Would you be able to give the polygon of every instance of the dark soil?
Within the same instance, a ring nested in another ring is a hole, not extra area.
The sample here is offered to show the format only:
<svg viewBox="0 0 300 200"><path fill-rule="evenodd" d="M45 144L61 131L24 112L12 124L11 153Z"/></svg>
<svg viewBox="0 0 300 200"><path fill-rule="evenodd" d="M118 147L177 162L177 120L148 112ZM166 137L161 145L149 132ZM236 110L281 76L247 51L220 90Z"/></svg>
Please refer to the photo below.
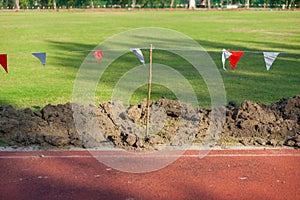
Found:
<svg viewBox="0 0 300 200"><path fill-rule="evenodd" d="M142 102L138 105L123 107L120 102L104 102L97 107L90 105L80 105L73 103L54 106L49 104L39 111L33 111L29 108L17 110L11 106L0 106L0 146L19 146L38 145L42 147L65 148L73 147L90 148L99 147L109 144L128 150L143 150L152 149L160 145L180 146L195 143L224 146L242 144L248 146L252 145L265 146L288 146L296 148L300 148L300 94L291 98L284 98L268 106L244 100L241 105L231 102L225 107L216 108L212 110L185 105L173 100L163 99L151 104L149 133L145 137L147 111L146 102ZM224 118L220 117L224 112ZM215 117L211 117L213 112Z"/></svg>

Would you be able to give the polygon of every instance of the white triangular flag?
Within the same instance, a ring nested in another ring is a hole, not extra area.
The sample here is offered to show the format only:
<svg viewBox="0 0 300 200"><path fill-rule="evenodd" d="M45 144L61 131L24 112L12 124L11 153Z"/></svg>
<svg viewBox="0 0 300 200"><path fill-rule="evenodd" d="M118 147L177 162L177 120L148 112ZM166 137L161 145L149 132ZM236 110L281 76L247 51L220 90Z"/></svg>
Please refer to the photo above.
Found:
<svg viewBox="0 0 300 200"><path fill-rule="evenodd" d="M269 70L271 66L279 54L278 52L263 52L265 62L267 70Z"/></svg>
<svg viewBox="0 0 300 200"><path fill-rule="evenodd" d="M130 50L135 54L143 65L145 65L144 57L142 51L138 48L131 48Z"/></svg>
<svg viewBox="0 0 300 200"><path fill-rule="evenodd" d="M227 59L233 54L227 51L228 50L223 49L222 52L222 59L223 69L226 70L225 65L225 63L226 59Z"/></svg>

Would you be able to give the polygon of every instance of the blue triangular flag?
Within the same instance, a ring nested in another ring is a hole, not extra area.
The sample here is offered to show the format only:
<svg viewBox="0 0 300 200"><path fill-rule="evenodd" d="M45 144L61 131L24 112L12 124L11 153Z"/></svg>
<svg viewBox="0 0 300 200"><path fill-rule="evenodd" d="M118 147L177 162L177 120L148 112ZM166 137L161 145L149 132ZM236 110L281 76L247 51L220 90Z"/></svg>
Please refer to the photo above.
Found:
<svg viewBox="0 0 300 200"><path fill-rule="evenodd" d="M138 48L131 48L130 50L137 56L142 64L145 65L144 57L141 50Z"/></svg>
<svg viewBox="0 0 300 200"><path fill-rule="evenodd" d="M40 52L38 53L32 53L32 55L38 58L44 67L46 64L46 52Z"/></svg>

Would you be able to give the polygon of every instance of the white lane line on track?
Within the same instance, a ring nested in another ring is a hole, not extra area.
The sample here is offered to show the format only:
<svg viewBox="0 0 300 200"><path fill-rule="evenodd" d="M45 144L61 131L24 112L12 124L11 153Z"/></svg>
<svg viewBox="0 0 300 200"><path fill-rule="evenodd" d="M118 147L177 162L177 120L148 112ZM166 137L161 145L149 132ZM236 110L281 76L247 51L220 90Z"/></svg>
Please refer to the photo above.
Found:
<svg viewBox="0 0 300 200"><path fill-rule="evenodd" d="M212 154L204 155L200 154L180 155L175 155L177 154L171 155L137 155L93 155L64 155L50 155L36 156L38 155L32 156L0 156L0 159L21 159L38 158L42 158L40 159L47 158L95 158L99 157L106 158L135 158L159 158L180 157L194 158L201 157L299 157L300 159L300 154L248 154Z"/></svg>

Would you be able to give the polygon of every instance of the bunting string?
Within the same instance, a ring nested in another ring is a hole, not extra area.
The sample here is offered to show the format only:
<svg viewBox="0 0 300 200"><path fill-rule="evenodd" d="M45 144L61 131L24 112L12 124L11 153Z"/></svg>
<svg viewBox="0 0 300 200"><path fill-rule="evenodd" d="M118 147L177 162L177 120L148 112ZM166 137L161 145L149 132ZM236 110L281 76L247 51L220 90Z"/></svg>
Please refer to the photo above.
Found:
<svg viewBox="0 0 300 200"><path fill-rule="evenodd" d="M232 71L233 70L244 53L262 54L264 58L266 69L269 71L276 59L279 55L290 54L300 55L300 52L281 52L259 51L252 51L248 50L238 51L227 50L223 49L221 53L222 53L222 58L223 69L226 70L225 64L227 59L229 59ZM104 56L104 52L115 51L130 51L137 56L137 57L142 64L145 65L145 62L142 50L150 50L150 47L140 47L142 48L119 49L104 49L94 50L96 49L90 50L74 50L69 52L81 53L79 52L93 52L95 59L99 64ZM161 48L153 47L152 50L176 51L188 51L205 52L209 53L210 52L221 52L218 50L202 50L190 48ZM39 60L44 67L46 66L46 58L47 52L34 52L30 53ZM7 74L8 72L8 64L7 57L7 53L0 53L0 64ZM27 54L30 52L13 52L8 54Z"/></svg>
<svg viewBox="0 0 300 200"><path fill-rule="evenodd" d="M220 50L202 50L190 48L159 48L153 47L152 50L157 50L174 51L190 51L207 52L220 52ZM132 47L134 48L126 49L100 49L98 50L108 51L106 52L115 51L131 51L131 49L149 50L151 49L148 47ZM260 51L242 50L235 50L238 51L242 51L245 53L261 54L264 52L271 52L269 51ZM73 50L70 52L76 52L80 53L87 52L92 52L97 51L94 49L92 50ZM275 51L278 52L281 54L300 54L300 52L283 52Z"/></svg>
<svg viewBox="0 0 300 200"><path fill-rule="evenodd" d="M100 49L74 50L69 51L69 52L80 53L89 52L93 52L98 50L107 51L107 52L112 51L131 51L131 49L150 50L150 48L148 47L133 47L129 49L128 48L118 49ZM190 48L163 48L153 47L152 50L157 50L176 51L189 51L208 52L219 52L220 54L220 50L206 50L204 49L202 50ZM237 51L243 51L244 53L261 54L264 52L272 52L268 50L255 51L253 50L234 50ZM8 54L12 55L23 54L31 54L34 52L1 52L0 50L0 54ZM281 54L300 54L300 52L287 52L275 51L278 52ZM55 51L47 51L47 54L53 54L58 53ZM40 51L43 52L45 51Z"/></svg>

